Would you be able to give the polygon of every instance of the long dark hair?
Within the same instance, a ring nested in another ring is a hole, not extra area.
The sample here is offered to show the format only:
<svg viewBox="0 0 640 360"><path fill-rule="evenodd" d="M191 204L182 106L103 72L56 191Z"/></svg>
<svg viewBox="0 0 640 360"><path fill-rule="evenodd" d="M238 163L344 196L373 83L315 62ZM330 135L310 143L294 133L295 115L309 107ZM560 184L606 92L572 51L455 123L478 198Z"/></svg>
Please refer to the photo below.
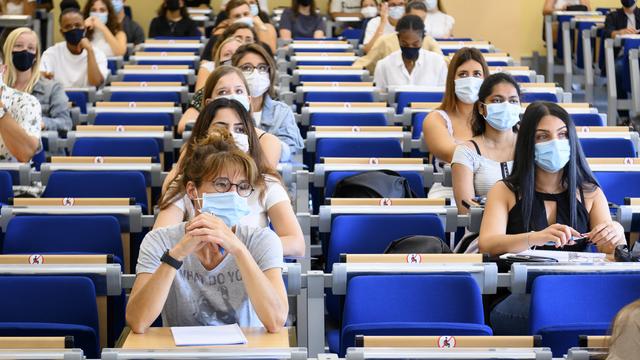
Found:
<svg viewBox="0 0 640 360"><path fill-rule="evenodd" d="M157 12L158 16L161 17L166 17L166 14L168 10L166 2L166 0L163 0L163 1L160 7ZM186 6L182 6L180 9L180 16L184 19L190 19L190 16Z"/></svg>
<svg viewBox="0 0 640 360"><path fill-rule="evenodd" d="M108 14L107 23L105 24L112 34L115 35L122 29L119 21L116 14L113 6L111 0L89 0L85 5L83 12L83 15L85 19L89 17L91 12L91 8L93 4L99 1L103 2L107 8ZM93 40L94 29L89 29L86 31L86 35L89 40Z"/></svg>
<svg viewBox="0 0 640 360"><path fill-rule="evenodd" d="M299 7L302 6L299 2L299 0L292 0L292 5L291 7L293 11L293 16L296 17L300 14ZM318 16L316 13L316 5L315 0L310 0L310 5L309 3L310 8L310 12L309 16Z"/></svg>
<svg viewBox="0 0 640 360"><path fill-rule="evenodd" d="M557 104L548 102L535 102L528 106L521 121L516 143L515 157L511 174L503 181L510 190L514 192L521 203L522 217L526 231L530 231L530 223L535 193L535 171L536 165L534 160L536 131L539 123L543 117L550 115L558 118L564 122L567 128L568 138L571 153L570 158L564 168L561 181L568 192L570 215L570 226L576 228L577 210L576 190L592 192L599 186L589 167L579 142L574 124L567 112Z"/></svg>
<svg viewBox="0 0 640 360"><path fill-rule="evenodd" d="M495 86L502 83L507 83L512 85L516 90L519 97L521 96L521 91L517 82L509 75L505 73L497 73L486 77L481 86L478 93L478 99L474 105L472 114L471 129L474 137L483 134L486 130L486 121L484 117L480 112L480 108L482 105L491 94ZM513 127L513 131L517 132L517 125Z"/></svg>

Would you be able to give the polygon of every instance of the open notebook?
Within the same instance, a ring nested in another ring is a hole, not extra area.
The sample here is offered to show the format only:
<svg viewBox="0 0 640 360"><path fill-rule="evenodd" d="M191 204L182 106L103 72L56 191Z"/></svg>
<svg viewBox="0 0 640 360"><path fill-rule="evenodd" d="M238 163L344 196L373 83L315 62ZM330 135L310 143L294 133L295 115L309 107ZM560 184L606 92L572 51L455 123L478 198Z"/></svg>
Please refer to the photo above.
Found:
<svg viewBox="0 0 640 360"><path fill-rule="evenodd" d="M606 261L606 254L602 253L580 252L563 251L551 250L527 250L516 254L519 255L523 255L545 257L556 259L559 262L601 262ZM512 255L516 255L511 253L507 253L499 257L504 259Z"/></svg>
<svg viewBox="0 0 640 360"><path fill-rule="evenodd" d="M224 345L231 345L246 344L247 340L240 327L236 324L215 326L200 326L178 327L170 327L176 346L201 346Z"/></svg>

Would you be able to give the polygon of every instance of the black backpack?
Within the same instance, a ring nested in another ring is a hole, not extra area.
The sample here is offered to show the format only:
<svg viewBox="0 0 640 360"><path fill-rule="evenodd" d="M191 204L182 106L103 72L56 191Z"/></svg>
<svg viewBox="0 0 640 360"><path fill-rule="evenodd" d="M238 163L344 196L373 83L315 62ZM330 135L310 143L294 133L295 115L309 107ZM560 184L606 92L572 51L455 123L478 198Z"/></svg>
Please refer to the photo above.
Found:
<svg viewBox="0 0 640 360"><path fill-rule="evenodd" d="M416 235L411 235L409 236L405 236L390 243L384 252L386 254L450 254L452 252L448 245L439 238L434 236Z"/></svg>
<svg viewBox="0 0 640 360"><path fill-rule="evenodd" d="M408 180L396 172L389 170L378 170L374 171L369 171L347 177L338 182L332 195L335 198L415 198L417 197L410 187Z"/></svg>

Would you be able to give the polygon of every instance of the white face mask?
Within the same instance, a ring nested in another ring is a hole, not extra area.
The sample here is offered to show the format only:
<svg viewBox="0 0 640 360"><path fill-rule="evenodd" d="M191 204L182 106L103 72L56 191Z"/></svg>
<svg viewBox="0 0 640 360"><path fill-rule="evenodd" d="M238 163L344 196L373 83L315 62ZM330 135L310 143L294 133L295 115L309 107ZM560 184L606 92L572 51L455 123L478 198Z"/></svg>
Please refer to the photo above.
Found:
<svg viewBox="0 0 640 360"><path fill-rule="evenodd" d="M251 17L242 17L235 20L234 23L243 23L251 27L253 27L253 18Z"/></svg>
<svg viewBox="0 0 640 360"><path fill-rule="evenodd" d="M403 16L405 12L405 8L402 6L391 6L393 7L389 7L388 13L389 17L395 20L399 20Z"/></svg>
<svg viewBox="0 0 640 360"><path fill-rule="evenodd" d="M102 24L106 24L108 20L108 13L104 12L90 12L90 16L97 18Z"/></svg>
<svg viewBox="0 0 640 360"><path fill-rule="evenodd" d="M438 10L438 0L425 0L425 4L428 11Z"/></svg>
<svg viewBox="0 0 640 360"><path fill-rule="evenodd" d="M226 98L230 100L234 100L237 101L242 104L246 111L250 111L250 101L248 96L244 94L233 94L229 95L222 95L215 98Z"/></svg>
<svg viewBox="0 0 640 360"><path fill-rule="evenodd" d="M372 18L378 15L378 10L376 6L368 6L366 7L361 8L361 14L366 18Z"/></svg>
<svg viewBox="0 0 640 360"><path fill-rule="evenodd" d="M261 73L256 69L254 69L251 74L245 76L249 86L249 92L252 97L258 97L263 95L269 88L271 84L270 85L269 73Z"/></svg>
<svg viewBox="0 0 640 360"><path fill-rule="evenodd" d="M484 79L471 76L470 77L455 79L455 94L459 100L466 104L471 104L475 103L478 99L478 93Z"/></svg>
<svg viewBox="0 0 640 360"><path fill-rule="evenodd" d="M249 142L248 135L246 134L233 132L232 135L233 137L237 147L244 152L247 153L249 152Z"/></svg>

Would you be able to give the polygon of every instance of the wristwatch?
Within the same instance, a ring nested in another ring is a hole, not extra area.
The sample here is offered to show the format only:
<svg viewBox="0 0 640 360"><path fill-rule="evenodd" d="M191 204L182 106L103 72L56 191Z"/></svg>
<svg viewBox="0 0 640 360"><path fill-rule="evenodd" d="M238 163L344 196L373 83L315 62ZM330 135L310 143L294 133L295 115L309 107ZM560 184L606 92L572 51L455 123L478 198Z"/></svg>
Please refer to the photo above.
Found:
<svg viewBox="0 0 640 360"><path fill-rule="evenodd" d="M169 253L170 249L167 249L164 253L161 258L161 262L165 263L174 268L177 270L179 270L183 264L183 261L180 261L172 257Z"/></svg>

